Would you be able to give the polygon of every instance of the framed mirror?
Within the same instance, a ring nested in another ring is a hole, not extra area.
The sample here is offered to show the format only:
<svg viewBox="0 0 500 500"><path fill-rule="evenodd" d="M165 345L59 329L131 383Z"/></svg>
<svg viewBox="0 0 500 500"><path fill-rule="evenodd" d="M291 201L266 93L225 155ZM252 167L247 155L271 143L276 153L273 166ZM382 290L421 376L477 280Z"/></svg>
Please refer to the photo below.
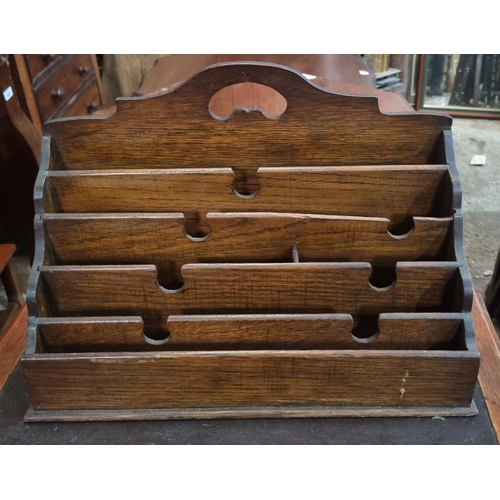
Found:
<svg viewBox="0 0 500 500"><path fill-rule="evenodd" d="M425 110L440 111L453 116L457 116L485 118L500 118L500 55L494 54L426 54L419 57L415 106L417 110Z"/></svg>

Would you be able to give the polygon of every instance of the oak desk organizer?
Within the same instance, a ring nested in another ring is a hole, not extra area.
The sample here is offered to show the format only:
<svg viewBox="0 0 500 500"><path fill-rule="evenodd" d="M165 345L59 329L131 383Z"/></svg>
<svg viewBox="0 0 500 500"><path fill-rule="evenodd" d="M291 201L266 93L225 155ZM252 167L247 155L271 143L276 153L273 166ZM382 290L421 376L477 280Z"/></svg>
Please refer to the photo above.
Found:
<svg viewBox="0 0 500 500"><path fill-rule="evenodd" d="M30 318L27 352L21 361L32 404L26 420L101 420L173 418L474 415L477 411L472 400L479 364L471 316L472 286L463 251L461 193L453 152L450 117L431 113L381 113L376 97L341 94L321 89L293 70L270 64L231 63L211 66L172 90L157 96L119 99L115 115L60 119L47 124L42 147L42 162L35 193L37 249L28 291ZM227 87L251 82L276 94L281 109L257 108L244 102L233 102L234 110L219 117L211 108L211 100Z"/></svg>

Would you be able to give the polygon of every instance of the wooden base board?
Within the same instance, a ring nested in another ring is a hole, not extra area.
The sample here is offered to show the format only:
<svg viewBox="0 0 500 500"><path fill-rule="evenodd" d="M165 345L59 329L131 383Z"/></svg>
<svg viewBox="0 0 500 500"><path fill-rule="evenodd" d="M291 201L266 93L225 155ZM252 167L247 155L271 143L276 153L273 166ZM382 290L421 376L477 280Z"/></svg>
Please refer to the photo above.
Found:
<svg viewBox="0 0 500 500"><path fill-rule="evenodd" d="M74 410L52 411L35 411L31 406L24 417L25 422L117 421L152 420L182 420L225 419L288 418L321 418L344 417L466 417L478 415L476 404L472 401L471 406L464 408L454 408L436 407L432 408L418 407L344 407L314 406L262 407L208 408L175 409L121 410Z"/></svg>

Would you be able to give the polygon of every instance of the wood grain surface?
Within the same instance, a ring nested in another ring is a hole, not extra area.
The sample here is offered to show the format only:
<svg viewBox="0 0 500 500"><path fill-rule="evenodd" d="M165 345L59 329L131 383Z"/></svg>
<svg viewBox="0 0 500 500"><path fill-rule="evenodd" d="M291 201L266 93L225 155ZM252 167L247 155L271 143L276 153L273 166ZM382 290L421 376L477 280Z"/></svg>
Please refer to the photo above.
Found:
<svg viewBox="0 0 500 500"><path fill-rule="evenodd" d="M206 222L209 232L205 238L195 238L186 235L185 219L182 214L48 214L43 217L48 242L56 265L87 264L155 264L162 282L172 273L177 280L181 280L180 269L184 264L219 262L292 262L292 247L296 248L301 262L324 261L350 261L369 262L379 265L395 265L397 261L444 260L447 241L452 219L414 218L414 226L404 235L391 235L389 219L334 216L320 216L278 213L217 213L207 214Z"/></svg>
<svg viewBox="0 0 500 500"><path fill-rule="evenodd" d="M459 332L463 322L463 315L454 313L417 313L411 314L383 313L374 323L375 329L369 337L365 331L352 330L359 319L346 314L324 314L200 315L170 316L167 321L168 335L145 337L142 317L106 317L38 318L37 326L47 353L179 350L266 349L446 349Z"/></svg>
<svg viewBox="0 0 500 500"><path fill-rule="evenodd" d="M254 188L259 191L253 196L239 196L233 189L235 179L233 171L229 169L158 170L118 171L111 172L95 171L61 172L48 172L43 193L46 201L45 210L75 213L92 212L96 213L113 212L179 212L201 216L209 212L246 212L250 211L386 217L392 220L400 220L410 216L448 217L452 215L452 201L444 187L451 182L446 165L434 166L337 167L305 168L260 168L256 173Z"/></svg>
<svg viewBox="0 0 500 500"><path fill-rule="evenodd" d="M144 320L146 332L165 332L167 316L174 314L209 314L213 311L223 314L244 314L249 312L262 314L285 313L339 313L422 312L447 311L449 307L447 302L449 291L453 285L458 267L456 263L397 263L395 271L396 282L385 289L374 288L369 282L373 268L366 263L246 264L193 264L182 267L183 287L175 291L168 291L158 286L157 269L153 266L42 266L40 271L49 299L51 312L55 316L101 316L112 315L141 316Z"/></svg>
<svg viewBox="0 0 500 500"><path fill-rule="evenodd" d="M13 318L9 321L7 325L0 325L0 391L2 390L10 375L15 368L26 348L26 334L28 322L28 313L26 303L22 307L18 307L16 313Z"/></svg>
<svg viewBox="0 0 500 500"><path fill-rule="evenodd" d="M116 115L108 117L91 117L56 120L46 126L47 133L54 137L66 169L141 168L156 168L161 164L176 168L209 167L213 168L230 167L245 172L260 167L389 164L434 164L433 151L442 131L451 128L451 117L421 113L381 114L376 97L352 96L332 93L312 84L300 74L279 65L255 64L223 64L206 69L173 91L154 97L118 99ZM237 112L228 120L213 119L207 106L215 93L229 85L250 81L268 86L279 92L287 101L287 110L279 119L270 120L258 112ZM91 142L92 148L85 147Z"/></svg>
<svg viewBox="0 0 500 500"><path fill-rule="evenodd" d="M421 406L470 407L479 363L478 353L454 353L434 351L305 351L211 351L114 354L50 354L24 357L23 372L27 380L34 410L109 409L269 406L278 407L284 405L353 405L414 407Z"/></svg>
<svg viewBox="0 0 500 500"><path fill-rule="evenodd" d="M500 441L500 339L493 325L479 290L475 287L472 312L475 328L477 346L481 355L481 361L479 369L478 380L480 384L485 401L497 439Z"/></svg>

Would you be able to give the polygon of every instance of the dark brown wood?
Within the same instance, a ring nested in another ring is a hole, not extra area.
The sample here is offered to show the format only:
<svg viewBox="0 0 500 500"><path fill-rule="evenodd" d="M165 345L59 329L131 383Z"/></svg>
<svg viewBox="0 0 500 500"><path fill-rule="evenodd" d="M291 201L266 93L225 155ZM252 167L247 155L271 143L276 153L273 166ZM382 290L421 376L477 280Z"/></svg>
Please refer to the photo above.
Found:
<svg viewBox="0 0 500 500"><path fill-rule="evenodd" d="M162 420L225 419L288 418L316 418L355 417L359 418L372 417L469 417L477 415L478 411L473 400L471 406L462 408L436 407L387 407L345 406L339 407L290 405L279 407L267 407L209 408L132 410L83 410L35 411L31 407L27 412L24 418L25 422L74 422L111 421Z"/></svg>
<svg viewBox="0 0 500 500"><path fill-rule="evenodd" d="M12 54L9 58L16 90L17 92L22 109L34 125L40 136L43 135L42 126L42 122L35 94L33 88L33 79L30 73L25 55L21 54Z"/></svg>
<svg viewBox="0 0 500 500"><path fill-rule="evenodd" d="M14 256L16 249L15 245L11 244L1 244L0 247L0 273L2 273L6 267L12 257Z"/></svg>
<svg viewBox="0 0 500 500"><path fill-rule="evenodd" d="M51 66L57 61L61 59L61 55L51 54L27 54L25 56L30 73L32 79L36 78L43 72Z"/></svg>
<svg viewBox="0 0 500 500"><path fill-rule="evenodd" d="M117 215L97 214L48 214L42 217L55 264L155 264L160 275L173 274L180 279L180 267L189 263L230 262L290 262L294 245L302 262L321 261L352 261L371 262L377 265L395 265L397 261L445 260L444 250L452 219L414 218L414 226L404 235L391 235L389 219L271 213L208 213L206 220L209 232L203 239L189 236L184 216L180 214L121 214Z"/></svg>
<svg viewBox="0 0 500 500"><path fill-rule="evenodd" d="M29 237L19 238L19 227L25 227L28 232L34 216L33 197L33 188L40 158L40 151L41 135L30 121L20 105L19 98L12 74L12 67L6 55L0 55L0 111L4 109L0 116L0 223L2 227L4 240L30 247ZM30 248L26 251L33 252Z"/></svg>
<svg viewBox="0 0 500 500"><path fill-rule="evenodd" d="M253 196L240 196L233 190L234 174L230 169L148 170L106 172L102 171L48 172L45 187L45 199L52 198L55 211L76 213L89 212L175 212L204 214L208 212L245 212L249 211L385 217L397 222L409 216L429 216L446 217L452 215L452 200L440 195L442 184L449 182L446 165L423 167L396 166L374 167L343 167L261 168L256 172L257 194ZM44 210L51 211L47 205Z"/></svg>
<svg viewBox="0 0 500 500"><path fill-rule="evenodd" d="M474 297L472 311L475 327L477 345L481 356L481 363L479 369L478 378L485 401L497 439L500 440L500 339L492 323L487 311L483 300L477 287L474 291Z"/></svg>
<svg viewBox="0 0 500 500"><path fill-rule="evenodd" d="M35 412L28 418L139 418L176 418L216 416L294 416L348 414L394 415L409 409L414 414L433 408L451 415L474 414L472 399L479 363L470 313L470 280L463 252L460 188L453 155L449 117L411 112L382 114L377 97L345 95L327 91L295 72L276 65L246 64L213 66L158 96L119 100L116 115L57 120L47 124L42 170L35 188L37 249L29 290L31 320L23 366ZM281 98L268 89L269 103L259 102L253 90L271 87L287 101L284 113L274 107ZM220 113L210 107L218 100Z"/></svg>
<svg viewBox="0 0 500 500"><path fill-rule="evenodd" d="M144 336L143 320L139 317L71 318L41 318L36 322L47 352L97 352L163 350L260 349L366 349L368 343L370 349L421 349L442 348L448 345L456 336L464 320L460 314L429 313L403 314L386 314L380 316L377 329L372 337L357 337L352 333L354 324L351 315L331 314L319 314L215 315L199 315L169 316L167 323L169 335L164 339L156 339Z"/></svg>
<svg viewBox="0 0 500 500"><path fill-rule="evenodd" d="M28 383L31 401L35 410L170 408L205 408L253 406L313 405L357 406L408 407L433 406L470 407L479 361L478 354L462 352L458 358L439 351L376 351L360 354L361 351L308 351L211 351L114 354L61 354L30 356L24 357L23 371Z"/></svg>
<svg viewBox="0 0 500 500"><path fill-rule="evenodd" d="M249 174L260 167L389 164L420 164L433 163L432 155L436 141L443 130L451 128L451 118L441 115L408 113L404 114L381 114L375 97L360 97L336 94L325 91L311 83L301 75L278 66L240 64L212 67L198 74L172 92L155 97L118 100L116 114L107 118L99 117L80 120L67 127L65 121L54 120L47 129L56 142L67 169L138 168L169 166L178 168L207 167L234 167ZM279 120L269 120L260 113L236 113L228 120L216 120L209 114L208 105L213 95L229 85L249 81L266 85L278 91L287 101L287 110ZM92 153L84 145L84 141L93 141ZM140 153L143 147L149 154ZM361 123L371 125L364 128Z"/></svg>
<svg viewBox="0 0 500 500"><path fill-rule="evenodd" d="M377 288L370 284L372 269L368 263L310 263L304 264L195 264L183 266L181 273L184 280L184 286L176 291L168 291L158 286L157 271L154 266L46 266L39 268L48 294L52 314L56 316L93 315L139 315L144 319L146 333L165 331L167 318L172 314L209 314L212 310L224 314L242 314L250 312L262 314L283 313L353 313L376 314L380 312L429 312L447 309L445 292L449 290L458 268L457 263L397 263L395 283L382 283L383 287Z"/></svg>
<svg viewBox="0 0 500 500"><path fill-rule="evenodd" d="M0 94L0 99L4 101L8 116L12 125L22 136L31 150L37 162L40 162L40 151L41 137L34 126L27 117L21 107L18 98L17 93L11 73L9 62L7 56L0 55L0 88L2 93L10 88L13 96L5 102L4 96Z"/></svg>
<svg viewBox="0 0 500 500"><path fill-rule="evenodd" d="M374 89L374 75L371 69L360 56L343 54L315 55L308 55L175 55L158 59L153 69L146 74L141 85L133 95L148 95L155 94L173 87L191 77L205 67L217 63L233 61L256 61L274 63L293 68L302 73L306 73L308 78L317 76L311 80L318 86L337 92L364 95L373 95L377 97L381 111L387 112L415 111L402 96L393 93ZM249 94L257 94L264 89L259 89L252 83L248 83L247 87ZM232 94L235 86L227 88L227 92ZM212 102L213 109L218 110L218 103ZM223 107L227 106L226 102L221 102ZM231 94L229 101L234 100ZM260 100L266 99L260 96ZM111 108L108 113L112 112Z"/></svg>
<svg viewBox="0 0 500 500"><path fill-rule="evenodd" d="M97 82L99 96L97 101L98 107L102 108L102 91L99 71L95 55L45 55L33 54L27 55L17 54L10 57L13 70L16 89L20 98L21 106L39 131L41 133L43 124L50 118L74 115L73 107L86 89L88 90L90 82ZM52 97L52 90L64 92L64 98ZM84 115L89 114L86 110Z"/></svg>
<svg viewBox="0 0 500 500"><path fill-rule="evenodd" d="M315 55L311 54L294 55L290 54L282 55L263 54L259 55L227 54L207 55L173 55L158 59L155 65L147 74L135 94L140 95L152 94L170 88L175 85L183 82L208 66L215 64L241 61L274 63L289 67L301 73L306 73L309 77L316 76L336 82L349 83L375 90L373 85L374 77L373 72L360 55L338 54L329 54Z"/></svg>
<svg viewBox="0 0 500 500"><path fill-rule="evenodd" d="M18 309L16 314L9 322L8 327L0 325L0 391L2 390L10 375L17 365L26 347L26 333L28 322L28 313L26 303Z"/></svg>
<svg viewBox="0 0 500 500"><path fill-rule="evenodd" d="M16 250L15 244L2 244L0 247L0 280L5 290L8 302L5 310L0 311L0 391L2 390L9 376L13 371L26 347L26 331L28 320L28 313L24 298L18 283L13 269L11 260Z"/></svg>

